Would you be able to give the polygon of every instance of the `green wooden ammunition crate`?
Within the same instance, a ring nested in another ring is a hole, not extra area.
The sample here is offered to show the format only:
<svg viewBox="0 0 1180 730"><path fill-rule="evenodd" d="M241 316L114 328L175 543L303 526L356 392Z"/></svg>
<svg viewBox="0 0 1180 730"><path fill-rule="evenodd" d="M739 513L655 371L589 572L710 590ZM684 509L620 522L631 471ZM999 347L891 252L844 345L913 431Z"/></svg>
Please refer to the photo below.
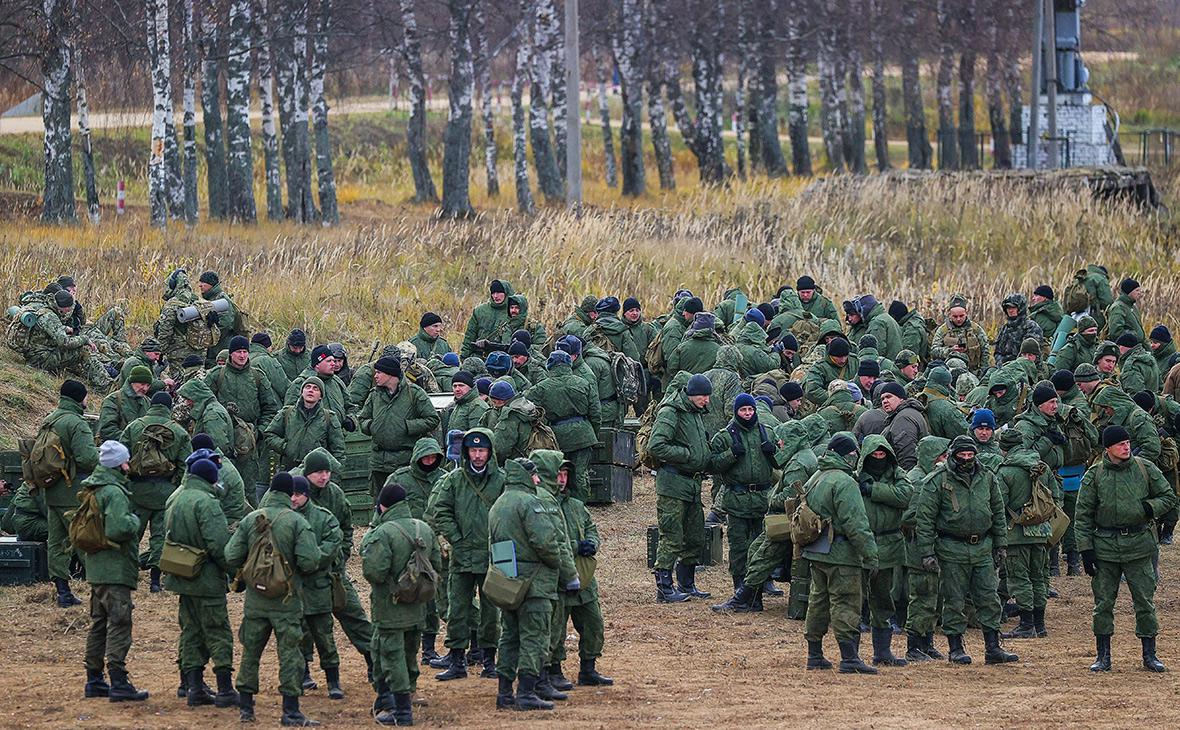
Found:
<svg viewBox="0 0 1180 730"><path fill-rule="evenodd" d="M637 462L637 456L635 444L635 434L627 430L608 428L602 428L599 434L600 442L592 450L591 462L595 464L612 464L630 468L634 468Z"/></svg>
<svg viewBox="0 0 1180 730"><path fill-rule="evenodd" d="M0 538L0 585L25 585L49 580L46 545L43 543L18 541L14 538Z"/></svg>
<svg viewBox="0 0 1180 730"><path fill-rule="evenodd" d="M703 566L717 565L723 563L723 531L721 525L705 525L705 544L698 565ZM659 534L658 526L648 526L647 536L648 568L654 568L658 548Z"/></svg>
<svg viewBox="0 0 1180 730"><path fill-rule="evenodd" d="M589 475L589 483L590 493L586 503L593 505L610 504L616 502L631 502L633 497L633 472L631 468L612 464L591 464Z"/></svg>

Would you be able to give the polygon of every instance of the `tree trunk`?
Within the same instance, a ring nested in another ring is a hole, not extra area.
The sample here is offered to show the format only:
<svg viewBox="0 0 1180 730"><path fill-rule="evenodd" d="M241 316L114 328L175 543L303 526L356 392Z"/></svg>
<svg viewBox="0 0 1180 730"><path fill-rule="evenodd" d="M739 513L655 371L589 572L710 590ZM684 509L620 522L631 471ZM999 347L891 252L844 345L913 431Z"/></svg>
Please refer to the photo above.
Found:
<svg viewBox="0 0 1180 730"><path fill-rule="evenodd" d="M552 85L552 122L554 134L554 156L557 166L559 178L564 183L567 174L566 127L566 120L568 97L567 82L565 74L565 48L560 36L551 55L552 61L551 73ZM555 34L560 35L560 29L555 28Z"/></svg>
<svg viewBox="0 0 1180 730"><path fill-rule="evenodd" d="M256 18L257 67L261 113L261 125L263 148L267 219L277 221L285 218L282 195L282 180L280 167L279 144L276 132L274 102L274 59L272 54L270 0L259 0L255 6Z"/></svg>
<svg viewBox="0 0 1180 730"><path fill-rule="evenodd" d="M197 42L201 60L201 99L204 134L209 213L209 217L216 220L225 219L229 214L229 195L225 141L223 132L221 110L220 71L222 52L220 41L221 31L218 19L214 14L219 10L215 0L202 0L201 27Z"/></svg>
<svg viewBox="0 0 1180 730"><path fill-rule="evenodd" d="M98 224L100 220L100 211L92 149L88 102L82 62L77 48L71 48L71 54L75 75L79 129L88 218L91 224Z"/></svg>
<svg viewBox="0 0 1180 730"><path fill-rule="evenodd" d="M184 0L183 11L183 134L184 138L183 153L183 182L184 216L186 224L190 226L196 225L198 220L197 161L196 130L195 88L198 61L196 55L194 31L194 0Z"/></svg>
<svg viewBox="0 0 1180 730"><path fill-rule="evenodd" d="M668 64L668 87L674 116L686 144L697 160L701 182L708 184L720 183L732 173L724 158L721 134L722 128L722 99L719 27L721 23L717 6L704 1L693 7L694 23L691 33L690 47L693 66L695 120L691 117L684 100L679 81L672 64Z"/></svg>
<svg viewBox="0 0 1180 730"><path fill-rule="evenodd" d="M845 163L843 133L844 129L840 116L840 100L837 86L843 88L843 80L837 73L835 56L837 52L838 40L838 29L836 25L837 12L836 3L832 0L824 0L824 12L817 30L818 54L818 67L820 78L820 119L824 146L831 170L836 173L844 171Z"/></svg>
<svg viewBox="0 0 1180 730"><path fill-rule="evenodd" d="M643 61L642 6L640 0L612 0L612 6L618 16L613 18L611 38L613 55L620 75L623 112L620 134L620 146L623 180L622 192L624 196L637 197L645 192L645 174L642 147L642 120L644 65Z"/></svg>
<svg viewBox="0 0 1180 730"><path fill-rule="evenodd" d="M485 21L484 2L476 2L473 12L474 31L473 36L476 42L474 64L480 101L481 117L483 128L485 172L488 196L492 198L498 197L499 189L493 108L491 86L491 62L489 40Z"/></svg>
<svg viewBox="0 0 1180 730"><path fill-rule="evenodd" d="M859 39L861 27L858 21L864 8L860 2L856 1L851 3L842 34L844 56L847 60L848 98L848 115L846 121L846 145L848 166L851 172L864 175L867 171L865 148L866 105L863 78L863 56L861 52Z"/></svg>
<svg viewBox="0 0 1180 730"><path fill-rule="evenodd" d="M69 0L44 0L43 6L46 22L42 53L44 150L45 167L42 221L46 223L77 223L73 184L70 87L72 82L71 56L69 46L73 31L72 7Z"/></svg>
<svg viewBox="0 0 1180 730"><path fill-rule="evenodd" d="M978 25L972 2L962 4L959 15L960 27L960 42L962 46L959 69L959 143L961 155L961 165L963 169L976 169L980 167L979 153L976 141L975 112L975 86L976 58L975 43L978 36Z"/></svg>
<svg viewBox="0 0 1180 730"><path fill-rule="evenodd" d="M331 29L331 0L319 0L318 17L316 22L310 80L310 89L315 137L317 184L321 221L323 225L335 225L339 223L339 215L333 169L328 120L329 107L324 94L324 80L328 58L328 36Z"/></svg>
<svg viewBox="0 0 1180 730"><path fill-rule="evenodd" d="M735 140L736 160L736 173L740 179L746 179L747 171L747 153L749 149L747 134L748 108L752 97L756 97L755 82L751 78L750 65L754 51L749 22L747 16L750 2L743 0L737 6L737 51L738 59L736 84L734 88L733 128Z"/></svg>
<svg viewBox="0 0 1180 730"><path fill-rule="evenodd" d="M607 71L597 45L592 48L592 57L596 73L597 87L597 99L604 154L604 163L606 184L612 189L618 186L617 164L615 155L610 114L607 95ZM655 124L653 120L653 141ZM652 113L649 104L649 116Z"/></svg>
<svg viewBox="0 0 1180 730"><path fill-rule="evenodd" d="M449 113L444 140L442 218L465 218L474 215L469 194L469 181L471 145L472 101L474 86L470 32L472 6L480 0L448 0L449 15L448 36L450 50Z"/></svg>
<svg viewBox="0 0 1180 730"><path fill-rule="evenodd" d="M410 114L407 126L407 150L415 187L414 203L437 202L438 198L428 165L426 153L426 113L425 80L419 35L416 19L415 0L400 0L400 11L403 28L403 50L409 84L409 104Z"/></svg>
<svg viewBox="0 0 1180 730"><path fill-rule="evenodd" d="M1025 131L1023 127L1023 91L1022 87L1023 73L1020 64L1021 54L1014 49L1024 41L1024 36L1017 27L1018 20L1014 7L1008 2L1005 6L1005 21L1007 42L1003 52L1004 62L1004 75L1009 107L1009 137L1012 145L1024 143Z"/></svg>
<svg viewBox="0 0 1180 730"><path fill-rule="evenodd" d="M768 0L766 11L759 14L757 53L758 93L756 115L756 129L751 141L753 146L755 136L762 164L768 176L773 178L788 175L788 170L779 138L777 112L778 94L775 37L775 20L778 15L777 0Z"/></svg>
<svg viewBox="0 0 1180 730"><path fill-rule="evenodd" d="M881 5L882 0L869 0L869 26L868 31L872 56L872 119L875 157L878 171L883 172L891 168L889 152L887 124L887 97L885 75L885 63L884 40L886 30L883 26L886 21Z"/></svg>
<svg viewBox="0 0 1180 730"><path fill-rule="evenodd" d="M275 36L273 44L279 94L283 152L286 164L287 218L302 223L312 222L317 216L311 190L311 156L308 117L310 98L307 69L308 54L307 37L307 0L287 0L282 5L282 22L271 26ZM276 16L272 20L278 21L280 17Z"/></svg>
<svg viewBox="0 0 1180 730"><path fill-rule="evenodd" d="M919 55L916 45L920 7L918 3L907 2L902 4L901 29L901 41L904 105L905 109L908 164L911 169L930 169L933 163L932 152L925 121L924 104L922 96Z"/></svg>
<svg viewBox="0 0 1180 730"><path fill-rule="evenodd" d="M1010 142L1003 102L1004 70L1000 58L1003 35L999 28L1000 18L994 16L985 19L988 29L988 52L986 60L986 80L989 120L993 141L993 166L997 169L1008 169L1012 166Z"/></svg>
<svg viewBox="0 0 1180 730"><path fill-rule="evenodd" d="M527 32L518 33L519 40L517 46L511 93L513 136L514 179L518 209L522 214L530 215L535 212L535 203L531 192L528 171L527 148L527 138L523 100L523 87L526 82L530 66L531 38ZM520 24L526 28L531 14L531 0L520 0Z"/></svg>
<svg viewBox="0 0 1180 730"><path fill-rule="evenodd" d="M937 15L939 30L939 62L936 93L939 113L938 139L939 143L939 169L956 170L960 168L957 133L954 120L954 104L952 84L954 61L955 40L953 36L953 25L949 7L951 0L937 0Z"/></svg>
<svg viewBox="0 0 1180 730"><path fill-rule="evenodd" d="M534 16L529 115L530 141L539 190L549 203L564 201L563 181L559 173L553 150L548 106L552 92L551 74L553 58L556 54L557 30L556 11L552 0L534 0Z"/></svg>
<svg viewBox="0 0 1180 730"><path fill-rule="evenodd" d="M657 7L646 13L647 27L647 108L653 148L661 190L672 190L676 187L674 162L668 130L667 111L665 104L666 76L668 29ZM608 64L600 69L600 104L605 104L605 77L610 68ZM609 120L609 116L603 118Z"/></svg>
<svg viewBox="0 0 1180 730"><path fill-rule="evenodd" d="M228 204L229 215L234 219L253 224L257 219L253 190L253 166L249 112L250 89L251 5L250 0L232 0L229 11L229 52L227 60L227 110L226 117Z"/></svg>
<svg viewBox="0 0 1180 730"><path fill-rule="evenodd" d="M170 176L168 168L167 149L168 117L172 114L170 68L168 33L169 27L168 0L146 0L147 33L153 93L153 110L149 167L149 194L151 225L162 228L167 225L170 196Z"/></svg>
<svg viewBox="0 0 1180 730"><path fill-rule="evenodd" d="M801 4L799 0L792 0L786 14L787 34L787 50L786 61L788 77L788 126L794 171L797 176L812 176L811 156L809 142L809 121L808 82L806 68L807 60L804 42L804 22L801 12Z"/></svg>

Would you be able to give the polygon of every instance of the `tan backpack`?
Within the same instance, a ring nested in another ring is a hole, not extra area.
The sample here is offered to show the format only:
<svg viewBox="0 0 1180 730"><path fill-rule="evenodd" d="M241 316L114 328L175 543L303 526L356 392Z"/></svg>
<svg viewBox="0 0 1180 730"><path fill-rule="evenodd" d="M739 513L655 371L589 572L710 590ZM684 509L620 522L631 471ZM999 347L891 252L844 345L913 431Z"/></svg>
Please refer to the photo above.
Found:
<svg viewBox="0 0 1180 730"><path fill-rule="evenodd" d="M411 554L403 570L398 576L392 588L394 602L398 604L412 604L425 603L433 599L437 593L438 575L430 561L431 547L430 542L420 534L420 522L415 521L413 535L395 521L390 523L411 544Z"/></svg>
<svg viewBox="0 0 1180 730"><path fill-rule="evenodd" d="M31 488L46 488L63 479L68 485L73 482L76 469L73 459L65 453L64 445L54 428L60 417L44 424L33 439L21 439L18 444L22 466L22 476Z"/></svg>
<svg viewBox="0 0 1180 730"><path fill-rule="evenodd" d="M1019 514L1008 508L1009 515L1014 524L1025 526L1036 525L1049 521L1056 514L1057 508L1050 489L1044 484L1042 477L1048 472L1048 466L1043 462L1039 462L1030 470L1030 478L1032 485L1029 501L1024 505Z"/></svg>
<svg viewBox="0 0 1180 730"><path fill-rule="evenodd" d="M250 547L245 561L240 572L240 577L247 585L266 598L285 598L291 592L293 571L287 561L274 543L272 533L272 524L265 514L259 514L254 523L256 538Z"/></svg>
<svg viewBox="0 0 1180 730"><path fill-rule="evenodd" d="M72 514L68 528L68 535L73 548L92 554L108 549L117 549L119 546L107 539L102 511L97 501L95 489L85 488L76 494L80 505Z"/></svg>

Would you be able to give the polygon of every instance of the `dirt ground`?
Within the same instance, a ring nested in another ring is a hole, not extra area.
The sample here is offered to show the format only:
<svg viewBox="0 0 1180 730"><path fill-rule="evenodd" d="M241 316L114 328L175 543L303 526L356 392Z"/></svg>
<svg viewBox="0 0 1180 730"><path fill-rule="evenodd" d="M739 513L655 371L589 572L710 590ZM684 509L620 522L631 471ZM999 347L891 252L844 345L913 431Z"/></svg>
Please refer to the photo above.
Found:
<svg viewBox="0 0 1180 730"><path fill-rule="evenodd" d="M1027 727L1171 725L1179 718L1180 685L1173 674L1151 675L1142 671L1128 595L1119 596L1113 645L1114 672L1092 675L1091 593L1084 577L1053 579L1062 597L1050 601L1047 615L1050 639L1006 642L1022 658L1018 664L985 667L980 633L968 635L968 650L977 661L967 668L932 662L884 671L873 677L805 672L802 623L785 618L785 599L766 599L766 612L738 616L713 614L707 604L723 600L732 585L724 565L703 569L698 583L717 599L670 606L657 605L646 561L645 528L654 521L654 494L649 480L636 481L636 501L593 510L605 543L599 553L599 579L606 624L606 647L598 668L615 679L613 688L576 688L554 713L495 712L495 681L476 678L442 684L424 671L418 693L430 706L414 709L417 725L502 727L522 724L587 727L831 726L934 728L953 726ZM50 585L0 589L0 634L4 640L4 660L0 665L0 727L196 728L237 722L236 710L189 709L175 695L176 597L146 592L146 573L137 596L133 647L128 662L133 681L153 696L141 705L82 699L82 658L88 621L84 606L63 611L53 605ZM322 685L303 699L304 711L327 726L368 726L372 699L363 661L337 629L346 700L328 701L321 672L313 672ZM1159 658L1180 672L1180 646L1175 639L1180 616L1178 548L1166 548L1157 600L1161 626ZM264 657L257 718L261 725L278 725L277 662L272 648ZM576 636L570 635L566 673L576 672ZM241 614L241 598L231 595L231 620L236 624ZM828 657L839 656L833 640L828 638ZM360 586L358 560L349 563ZM897 637L893 648L904 649L904 639ZM871 655L866 636L861 653Z"/></svg>

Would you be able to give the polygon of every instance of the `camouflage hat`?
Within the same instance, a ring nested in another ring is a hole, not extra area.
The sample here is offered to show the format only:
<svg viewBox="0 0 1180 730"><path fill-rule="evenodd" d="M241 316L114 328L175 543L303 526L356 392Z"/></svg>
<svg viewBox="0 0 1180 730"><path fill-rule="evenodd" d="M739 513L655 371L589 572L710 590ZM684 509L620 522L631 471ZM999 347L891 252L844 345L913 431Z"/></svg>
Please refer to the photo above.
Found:
<svg viewBox="0 0 1180 730"><path fill-rule="evenodd" d="M1042 351L1041 344L1037 339L1030 337L1023 339L1020 348L1020 355L1028 354L1040 356Z"/></svg>
<svg viewBox="0 0 1180 730"><path fill-rule="evenodd" d="M581 301L578 308L583 312L587 313L594 312L599 300L598 297L591 295L586 295Z"/></svg>
<svg viewBox="0 0 1180 730"><path fill-rule="evenodd" d="M976 376L969 372L963 372L955 381L955 391L957 396L964 397L979 385L979 381Z"/></svg>
<svg viewBox="0 0 1180 730"><path fill-rule="evenodd" d="M948 302L947 307L948 310L956 308L966 308L968 303L966 298L963 294L956 293L951 296Z"/></svg>
<svg viewBox="0 0 1180 730"><path fill-rule="evenodd" d="M1095 363L1101 358L1109 355L1118 358L1120 354L1118 346L1113 342L1108 340L1102 342L1098 347L1095 353L1094 360Z"/></svg>
<svg viewBox="0 0 1180 730"><path fill-rule="evenodd" d="M1090 328L1097 328L1098 325L1095 319L1089 315L1083 315L1077 319L1077 331L1080 332Z"/></svg>
<svg viewBox="0 0 1180 730"><path fill-rule="evenodd" d="M930 384L949 388L951 384L951 373L946 367L934 367L927 374L927 379Z"/></svg>
<svg viewBox="0 0 1180 730"><path fill-rule="evenodd" d="M911 350L905 349L899 351L894 359L894 363L899 367L905 367L909 365L918 363L919 359L916 353Z"/></svg>
<svg viewBox="0 0 1180 730"><path fill-rule="evenodd" d="M1100 375L1094 365L1089 363L1081 363L1074 369L1074 378L1076 383L1087 382L1095 382L1100 380Z"/></svg>
<svg viewBox="0 0 1180 730"><path fill-rule="evenodd" d="M152 352L160 353L161 351L159 342L155 339L151 337L146 337L141 343L141 348L145 353Z"/></svg>
<svg viewBox="0 0 1180 730"><path fill-rule="evenodd" d="M849 382L839 379L835 379L830 382L827 388L827 392L829 395L848 390Z"/></svg>

